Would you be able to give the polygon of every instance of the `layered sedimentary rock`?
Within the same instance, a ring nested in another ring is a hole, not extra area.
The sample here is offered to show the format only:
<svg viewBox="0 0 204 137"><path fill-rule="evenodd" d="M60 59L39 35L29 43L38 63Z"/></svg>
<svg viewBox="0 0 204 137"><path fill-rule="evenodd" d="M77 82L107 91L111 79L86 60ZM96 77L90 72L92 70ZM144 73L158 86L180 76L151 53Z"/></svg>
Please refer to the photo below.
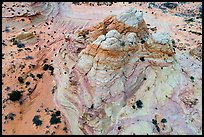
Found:
<svg viewBox="0 0 204 137"><path fill-rule="evenodd" d="M170 41L170 35L166 32L157 32L153 34L149 33L141 11L137 11L135 8L131 8L125 12L118 15L113 15L106 18L95 26L78 31L75 33L67 35L67 43L62 45L57 56L54 61L57 90L55 94L55 100L61 110L64 114L67 120L69 129L71 129L72 134L199 134L202 127L201 119L202 115L201 110L201 84L202 76L201 63L193 59L188 53L184 53L173 48L172 44Z"/></svg>

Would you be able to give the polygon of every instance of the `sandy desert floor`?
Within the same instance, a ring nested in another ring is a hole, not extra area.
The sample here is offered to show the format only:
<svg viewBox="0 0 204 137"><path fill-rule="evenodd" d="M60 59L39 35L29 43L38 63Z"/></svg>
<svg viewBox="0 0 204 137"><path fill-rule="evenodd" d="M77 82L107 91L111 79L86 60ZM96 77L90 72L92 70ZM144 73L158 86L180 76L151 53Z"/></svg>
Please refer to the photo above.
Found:
<svg viewBox="0 0 204 137"><path fill-rule="evenodd" d="M96 5L92 6L91 4L54 3L4 2L2 5L2 133L5 135L30 134L34 135L45 134L52 134L63 135L70 134L70 130L66 126L66 121L62 113L58 114L57 118L61 120L55 124L51 124L50 119L60 111L54 100L55 85L53 72L53 60L61 45L67 40L66 38L67 34L76 30L80 27L85 28L94 25L102 20L109 15L114 15L126 10L130 7L134 7L138 10L143 11L143 16L148 28L150 32L158 31L168 31L170 34L170 39L174 41L177 49L184 52L190 52L195 60L202 62L202 2L180 2L173 8L162 6L163 3L136 2L128 3L114 3L110 5ZM10 100L8 94L15 90L22 92L22 96L19 101L14 102ZM39 116L39 120L43 123L39 126L33 123L33 119L35 116ZM14 44L15 40L11 41L13 37L20 39L22 43ZM45 64L49 65L48 70L44 70ZM23 80L23 83L18 82L21 76Z"/></svg>

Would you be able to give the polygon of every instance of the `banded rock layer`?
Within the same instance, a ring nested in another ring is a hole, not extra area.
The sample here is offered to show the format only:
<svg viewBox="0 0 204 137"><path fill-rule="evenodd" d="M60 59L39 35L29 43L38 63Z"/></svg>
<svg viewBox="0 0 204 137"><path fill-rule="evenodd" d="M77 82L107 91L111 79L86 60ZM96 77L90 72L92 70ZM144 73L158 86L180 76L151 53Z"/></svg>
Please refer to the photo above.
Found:
<svg viewBox="0 0 204 137"><path fill-rule="evenodd" d="M188 53L184 53L173 48L171 44L169 34L165 32L157 32L153 34L149 33L145 22L143 18L143 13L131 7L129 10L116 16L114 15L105 18L104 21L92 27L81 30L67 36L67 42L59 49L59 53L54 61L57 90L55 94L55 101L67 119L69 130L70 128L73 134L201 134L202 125L201 120L202 115L201 111L201 82L202 78L201 73L201 62L193 59ZM156 120L156 123L151 121Z"/></svg>

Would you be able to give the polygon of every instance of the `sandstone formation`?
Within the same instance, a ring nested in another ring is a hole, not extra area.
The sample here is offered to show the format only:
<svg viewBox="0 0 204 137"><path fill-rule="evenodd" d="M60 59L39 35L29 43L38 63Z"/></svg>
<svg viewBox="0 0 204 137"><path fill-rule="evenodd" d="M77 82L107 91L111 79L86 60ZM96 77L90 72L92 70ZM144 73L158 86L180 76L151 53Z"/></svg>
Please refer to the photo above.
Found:
<svg viewBox="0 0 204 137"><path fill-rule="evenodd" d="M202 2L197 2L2 2L2 135L60 135L91 134L95 135L108 134L118 135L122 134L145 135L202 135Z"/></svg>
<svg viewBox="0 0 204 137"><path fill-rule="evenodd" d="M96 25L66 36L70 39L59 51L58 57L54 60L56 69L55 71L57 90L55 95L55 99L60 108L63 112L69 123L69 127L73 134L196 134L201 127L200 119L201 117L201 95L201 75L195 75L201 73L201 69L197 69L200 63L189 58L186 64L186 55L174 49L170 40L170 36L168 32L157 32L153 34L149 34L142 12L138 11L134 8L130 8L125 12L118 15L113 15L106 18L101 22ZM155 127L152 124L152 120L156 120ZM191 121L192 117L189 115L193 115L195 122ZM168 121L164 122L160 122L163 118ZM189 82L190 77L193 77L193 81ZM139 100L140 105L136 104Z"/></svg>

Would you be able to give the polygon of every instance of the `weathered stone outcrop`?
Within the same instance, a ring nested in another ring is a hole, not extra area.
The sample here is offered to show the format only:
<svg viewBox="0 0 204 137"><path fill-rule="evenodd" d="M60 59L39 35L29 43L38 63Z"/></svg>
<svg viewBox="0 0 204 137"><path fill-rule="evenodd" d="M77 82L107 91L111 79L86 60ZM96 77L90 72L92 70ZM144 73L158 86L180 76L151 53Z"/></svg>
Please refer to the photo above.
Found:
<svg viewBox="0 0 204 137"><path fill-rule="evenodd" d="M200 63L195 61L189 57L188 62L184 59L186 55L176 50L174 51L170 41L170 37L168 33L164 32L156 32L154 35L149 33L141 11L138 11L131 7L129 10L116 16L109 16L101 22L94 26L69 35L69 41L62 46L55 61L55 73L58 90L55 95L55 99L68 121L72 134L197 134L197 130L202 127L201 122L201 83L202 75L196 75L202 72L199 68ZM156 119L157 122L152 123L152 119ZM194 118L195 122L190 121ZM194 64L192 67L188 64ZM165 119L160 122L164 117Z"/></svg>

